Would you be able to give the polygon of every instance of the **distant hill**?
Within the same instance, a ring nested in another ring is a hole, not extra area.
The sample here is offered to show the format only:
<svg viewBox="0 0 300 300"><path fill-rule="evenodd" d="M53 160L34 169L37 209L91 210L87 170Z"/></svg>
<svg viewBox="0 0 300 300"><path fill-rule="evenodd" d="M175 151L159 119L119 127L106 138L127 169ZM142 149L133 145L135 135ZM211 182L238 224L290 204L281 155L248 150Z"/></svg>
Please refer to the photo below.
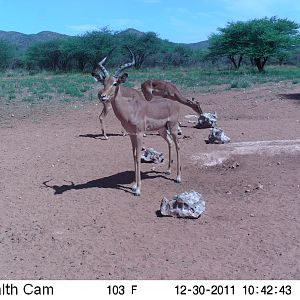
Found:
<svg viewBox="0 0 300 300"><path fill-rule="evenodd" d="M191 47L193 49L207 49L209 47L209 43L207 39L206 41L203 41L195 43L183 44L184 45Z"/></svg>
<svg viewBox="0 0 300 300"><path fill-rule="evenodd" d="M16 46L17 50L21 51L25 51L29 47L35 43L40 42L47 42L51 40L62 39L71 37L67 35L49 31L43 31L36 34L26 34L18 32L10 31L0 31L0 40L4 40ZM208 41L204 41L196 43L179 43L169 42L172 44L186 46L190 47L193 49L204 49L208 48ZM138 36L144 35L145 33L140 31L133 28L129 28L125 30L118 33L119 34L134 34Z"/></svg>
<svg viewBox="0 0 300 300"><path fill-rule="evenodd" d="M133 28L129 28L127 29L122 31L117 34L123 35L121 34L132 34L137 36L141 36L145 35L145 33L140 31Z"/></svg>
<svg viewBox="0 0 300 300"><path fill-rule="evenodd" d="M68 38L68 35L60 34L55 32L47 31L43 31L36 34L26 34L18 32L10 31L1 31L0 29L0 40L4 40L16 46L17 50L23 51L33 44L39 42L46 42L52 40Z"/></svg>

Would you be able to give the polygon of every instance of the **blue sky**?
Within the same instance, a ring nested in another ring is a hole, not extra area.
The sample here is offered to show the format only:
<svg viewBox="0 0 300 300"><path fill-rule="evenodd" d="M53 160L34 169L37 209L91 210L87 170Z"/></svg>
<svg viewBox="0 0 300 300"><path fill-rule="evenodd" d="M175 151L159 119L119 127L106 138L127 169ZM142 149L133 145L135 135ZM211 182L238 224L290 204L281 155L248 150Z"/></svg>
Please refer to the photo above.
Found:
<svg viewBox="0 0 300 300"><path fill-rule="evenodd" d="M217 28L225 26L228 21L248 20L254 18L277 16L281 18L287 18L300 24L300 0L294 0L167 0L51 0L0 0L0 30L9 31L16 31L26 33L36 33L46 30L73 35L81 34L87 31L100 29L106 26L113 30L123 30L130 27L143 31L154 31L162 38L175 42L191 43L206 40L211 33L216 32Z"/></svg>

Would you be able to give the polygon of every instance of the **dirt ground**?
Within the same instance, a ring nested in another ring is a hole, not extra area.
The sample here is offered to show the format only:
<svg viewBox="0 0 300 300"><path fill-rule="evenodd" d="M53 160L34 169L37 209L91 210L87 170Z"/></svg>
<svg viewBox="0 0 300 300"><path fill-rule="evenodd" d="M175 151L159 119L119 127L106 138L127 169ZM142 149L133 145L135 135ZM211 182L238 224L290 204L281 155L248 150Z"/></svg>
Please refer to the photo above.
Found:
<svg viewBox="0 0 300 300"><path fill-rule="evenodd" d="M52 108L46 105L33 107L23 111L13 107L1 107L0 151L0 279L300 279L300 208L300 149L300 86L287 82L281 82L253 87L245 90L231 90L207 94L188 94L199 100L204 111L218 113L218 127L223 128L232 141L230 145L210 145L205 143L210 129L195 129L185 116L194 113L188 107L181 107L181 118L184 136L180 138L183 170L181 184L175 183L175 163L171 176L165 175L166 163L160 165L142 164L142 197L133 196L130 189L133 178L133 163L129 138L121 136L121 126L112 112L106 119L109 141L101 139L98 118L101 108L96 99L95 89L95 103ZM160 217L158 213L162 199L192 189L202 194L206 202L206 210L199 219L181 219L169 217ZM244 152L234 151L220 162L207 166L203 160L203 154L225 153L244 142L271 141L263 152L258 150ZM144 138L145 146L167 153L167 145L159 136L150 135ZM292 146L284 148L285 140L293 140ZM279 147L275 145L273 152L272 141L281 141Z"/></svg>

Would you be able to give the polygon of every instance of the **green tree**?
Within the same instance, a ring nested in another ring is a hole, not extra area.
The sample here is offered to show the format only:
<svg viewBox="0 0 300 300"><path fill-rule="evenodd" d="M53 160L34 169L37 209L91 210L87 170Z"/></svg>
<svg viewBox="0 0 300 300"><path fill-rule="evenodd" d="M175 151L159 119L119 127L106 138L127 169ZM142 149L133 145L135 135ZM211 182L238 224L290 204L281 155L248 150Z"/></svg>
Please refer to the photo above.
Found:
<svg viewBox="0 0 300 300"><path fill-rule="evenodd" d="M80 37L81 43L80 42L81 48L83 53L85 53L87 63L89 63L94 69L100 60L107 55L110 51L116 47L116 42L115 33L110 30L106 27L105 27L99 31L95 31L89 32ZM111 58L108 62L110 64L111 62Z"/></svg>
<svg viewBox="0 0 300 300"><path fill-rule="evenodd" d="M25 61L28 68L35 68L37 67L41 69L55 70L59 69L60 65L60 61L61 51L60 49L62 42L61 40L55 40L47 42L39 43L35 44L27 49L25 57Z"/></svg>
<svg viewBox="0 0 300 300"><path fill-rule="evenodd" d="M230 60L236 70L239 68L245 54L245 50L246 40L245 34L247 31L246 23L238 21L240 22L232 22L228 23L227 27L223 28L218 28L219 33L213 34L209 37L209 45L210 57L213 58L226 56Z"/></svg>
<svg viewBox="0 0 300 300"><path fill-rule="evenodd" d="M209 47L211 57L222 56L227 56L237 70L239 67L244 56L248 56L257 68L259 72L262 72L266 63L270 57L275 57L284 52L293 48L297 42L299 25L292 21L286 19L282 19L275 17L270 18L255 19L245 22L231 22L224 28L219 28L217 34L213 34L209 39L210 46Z"/></svg>
<svg viewBox="0 0 300 300"><path fill-rule="evenodd" d="M262 72L266 63L270 57L274 57L279 56L284 52L293 49L297 41L298 31L299 25L292 21L285 19L281 19L273 17L269 19L268 18L258 19L251 20L245 23L247 27L246 38L245 53L252 59L259 72Z"/></svg>
<svg viewBox="0 0 300 300"><path fill-rule="evenodd" d="M12 61L14 57L14 47L6 41L0 40L0 69L3 69L8 67Z"/></svg>
<svg viewBox="0 0 300 300"><path fill-rule="evenodd" d="M127 45L131 49L134 54L135 58L135 68L140 69L143 64L148 57L152 55L157 53L160 49L161 43L161 39L158 38L156 33L152 32L145 33L138 34L134 33L126 33L122 34L122 33L117 36L118 41L117 42L118 45Z"/></svg>

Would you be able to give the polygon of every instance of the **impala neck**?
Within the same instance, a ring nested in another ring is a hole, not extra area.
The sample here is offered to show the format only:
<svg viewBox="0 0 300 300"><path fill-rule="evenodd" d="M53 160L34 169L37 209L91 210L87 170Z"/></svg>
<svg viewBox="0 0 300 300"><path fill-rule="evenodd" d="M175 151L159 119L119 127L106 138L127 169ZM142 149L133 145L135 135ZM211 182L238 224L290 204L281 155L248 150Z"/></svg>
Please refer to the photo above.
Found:
<svg viewBox="0 0 300 300"><path fill-rule="evenodd" d="M122 100L120 96L120 91L121 87L122 86L118 85L115 90L115 93L113 99L111 101L112 106L115 114L118 119L122 122L123 119L126 119L126 116L124 116L124 109L122 109Z"/></svg>

